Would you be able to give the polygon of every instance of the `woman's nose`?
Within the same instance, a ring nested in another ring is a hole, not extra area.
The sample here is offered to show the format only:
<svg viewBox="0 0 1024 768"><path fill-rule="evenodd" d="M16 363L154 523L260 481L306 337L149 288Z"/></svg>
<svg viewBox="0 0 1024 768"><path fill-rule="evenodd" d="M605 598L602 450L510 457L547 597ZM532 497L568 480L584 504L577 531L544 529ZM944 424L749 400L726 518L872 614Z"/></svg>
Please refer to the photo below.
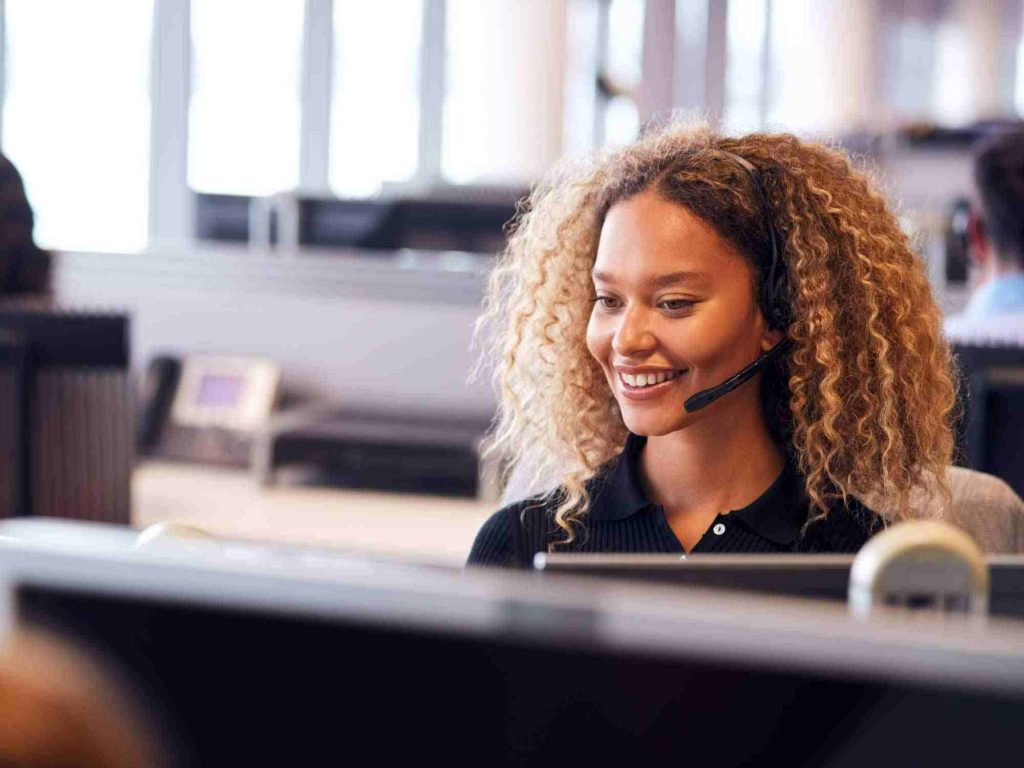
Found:
<svg viewBox="0 0 1024 768"><path fill-rule="evenodd" d="M617 328L613 337L612 344L613 349L619 356L628 357L651 351L657 346L656 338L649 327L646 316L642 311L632 309L626 311L621 317L621 322Z"/></svg>

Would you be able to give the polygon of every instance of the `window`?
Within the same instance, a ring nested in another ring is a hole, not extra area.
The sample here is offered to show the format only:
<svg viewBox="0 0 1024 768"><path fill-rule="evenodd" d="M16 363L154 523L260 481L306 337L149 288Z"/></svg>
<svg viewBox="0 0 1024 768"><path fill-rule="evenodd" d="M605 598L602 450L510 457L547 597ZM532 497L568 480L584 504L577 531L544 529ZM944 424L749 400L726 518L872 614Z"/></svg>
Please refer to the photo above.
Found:
<svg viewBox="0 0 1024 768"><path fill-rule="evenodd" d="M189 185L198 191L255 195L271 194L298 186L301 82L301 54L303 38L303 3L292 0L192 0L193 86L189 117Z"/></svg>
<svg viewBox="0 0 1024 768"><path fill-rule="evenodd" d="M148 233L149 136L150 116L149 81L153 0L48 0L7 0L4 6L6 33L5 92L3 111L3 150L21 171L36 218L36 239L44 247L67 250L134 251L146 245Z"/></svg>
<svg viewBox="0 0 1024 768"><path fill-rule="evenodd" d="M579 154L593 149L597 142L597 129L598 93L595 83L595 73L598 69L600 24L598 5L591 0L568 0L567 11L567 46L566 97L563 120L563 150L570 154Z"/></svg>
<svg viewBox="0 0 1024 768"><path fill-rule="evenodd" d="M606 72L611 82L621 89L634 92L642 77L644 26L644 0L611 0L608 21L608 40L606 54ZM604 119L604 138L607 143L624 144L636 139L640 129L640 119L637 103L632 96L622 94L611 97L605 108Z"/></svg>
<svg viewBox="0 0 1024 768"><path fill-rule="evenodd" d="M765 47L766 17L767 13L766 0L730 0L727 10L727 62L724 124L727 130L741 132L759 129L763 123L765 98L765 70L767 66Z"/></svg>
<svg viewBox="0 0 1024 768"><path fill-rule="evenodd" d="M408 180L416 174L418 159L419 126L420 58L423 17L423 0L394 0L384 3L370 3L363 0L334 0L334 89L331 108L330 185L340 195L365 195L377 192L383 182Z"/></svg>
<svg viewBox="0 0 1024 768"><path fill-rule="evenodd" d="M893 114L910 119L927 119L932 95L935 46L932 33L923 19L911 16L894 18L883 24L883 54L887 76L883 83L883 95L886 105Z"/></svg>
<svg viewBox="0 0 1024 768"><path fill-rule="evenodd" d="M769 21L772 56L770 76L772 97L766 121L771 125L798 132L813 132L825 128L826 116L827 88L838 88L840 84L822 82L825 75L825 63L820 58L823 49L821 39L825 32L821 27L823 15L829 10L815 7L812 0L773 0ZM802 41L799 45L792 41Z"/></svg>
<svg viewBox="0 0 1024 768"><path fill-rule="evenodd" d="M499 4L469 0L448 0L446 11L446 90L445 94L442 157L442 173L448 179L456 183L468 183L482 176L500 175L503 171L501 154L492 151L494 147L508 143L508 137L498 135L508 120L486 121L489 108L500 109L503 96L495 100L493 82L502 82L502 62L507 55L507 41L498 32L500 28ZM494 131L490 133L484 127L492 124Z"/></svg>
<svg viewBox="0 0 1024 768"><path fill-rule="evenodd" d="M526 2L519 0L446 0L446 75L441 158L441 172L446 179L454 183L521 184L544 174L561 149L564 89L566 8L564 3Z"/></svg>
<svg viewBox="0 0 1024 768"><path fill-rule="evenodd" d="M931 87L932 98L931 111L938 122L948 125L963 125L981 116L978 112L979 100L975 98L974 90L979 88L978 72L974 65L983 53L972 48L968 32L958 19L945 18L938 26L935 32L934 50L935 56Z"/></svg>

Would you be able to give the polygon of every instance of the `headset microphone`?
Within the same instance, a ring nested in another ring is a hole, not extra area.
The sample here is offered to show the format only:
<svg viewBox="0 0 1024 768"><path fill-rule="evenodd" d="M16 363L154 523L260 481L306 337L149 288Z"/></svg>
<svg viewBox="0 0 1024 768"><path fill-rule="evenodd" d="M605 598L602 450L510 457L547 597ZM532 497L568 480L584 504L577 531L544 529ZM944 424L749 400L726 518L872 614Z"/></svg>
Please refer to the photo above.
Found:
<svg viewBox="0 0 1024 768"><path fill-rule="evenodd" d="M685 401L684 407L687 412L691 413L706 407L716 400L734 390L753 377L770 363L781 355L789 345L789 339L783 339L770 350L760 355L757 359L721 384L694 394Z"/></svg>
<svg viewBox="0 0 1024 768"><path fill-rule="evenodd" d="M767 197L756 168L746 159L727 151L718 151L741 167L747 174L760 198L762 213L769 238L771 261L762 281L760 298L762 310L770 328L783 330L789 326L790 318L788 305L785 297L786 273L785 265L780 262L778 239ZM692 413L703 408L747 382L789 348L789 338L784 338L771 349L721 384L694 394L685 401L684 407L687 412Z"/></svg>

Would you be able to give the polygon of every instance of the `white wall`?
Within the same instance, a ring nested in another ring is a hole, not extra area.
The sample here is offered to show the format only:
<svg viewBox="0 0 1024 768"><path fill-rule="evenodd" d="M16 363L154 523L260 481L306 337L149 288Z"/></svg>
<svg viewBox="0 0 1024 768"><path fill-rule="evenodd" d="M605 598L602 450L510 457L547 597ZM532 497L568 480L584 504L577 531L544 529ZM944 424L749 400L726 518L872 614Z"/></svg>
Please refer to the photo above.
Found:
<svg viewBox="0 0 1024 768"><path fill-rule="evenodd" d="M246 252L168 255L61 254L55 262L55 289L59 302L76 308L128 310L132 316L132 363L140 371L154 354L203 352L271 357L283 366L285 388L308 396L356 405L484 415L493 411L494 398L487 383L466 384L473 359L470 346L473 323L478 313L483 281L483 272L431 272L397 267L385 254L375 261L349 257L304 256L292 259L260 257Z"/></svg>

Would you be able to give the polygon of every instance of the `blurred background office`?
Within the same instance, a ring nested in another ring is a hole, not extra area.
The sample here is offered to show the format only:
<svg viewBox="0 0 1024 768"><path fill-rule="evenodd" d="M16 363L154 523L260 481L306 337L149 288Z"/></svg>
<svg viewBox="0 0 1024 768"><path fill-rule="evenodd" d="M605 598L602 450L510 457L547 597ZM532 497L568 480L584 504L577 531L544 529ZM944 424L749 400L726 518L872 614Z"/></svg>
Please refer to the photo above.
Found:
<svg viewBox="0 0 1024 768"><path fill-rule="evenodd" d="M140 525L171 519L234 535L313 541L461 563L479 523L498 505L497 468L480 461L478 448L496 403L486 378L467 382L475 355L470 342L487 272L520 196L561 156L631 141L650 122L679 111L700 115L726 131L783 130L839 143L874 167L927 264L941 306L952 316L965 306L973 278L957 202L971 197L975 142L1017 125L1024 110L1024 3L1020 0L382 0L1 0L0 148L20 171L35 218L35 241L52 255L50 312L123 319L107 328L111 353L73 363L116 370L131 385L109 385L107 398L130 400L94 471L131 487L99 497L95 507ZM1002 474L1021 491L1013 469L1024 426L1013 421L1021 385L1019 339L969 339L975 417L963 438L965 463ZM27 441L21 497L60 508L41 488L56 454ZM18 435L41 433L38 391ZM15 311L4 324L35 338ZM13 500L7 513L32 514ZM81 477L64 481L71 489L89 484Z"/></svg>

